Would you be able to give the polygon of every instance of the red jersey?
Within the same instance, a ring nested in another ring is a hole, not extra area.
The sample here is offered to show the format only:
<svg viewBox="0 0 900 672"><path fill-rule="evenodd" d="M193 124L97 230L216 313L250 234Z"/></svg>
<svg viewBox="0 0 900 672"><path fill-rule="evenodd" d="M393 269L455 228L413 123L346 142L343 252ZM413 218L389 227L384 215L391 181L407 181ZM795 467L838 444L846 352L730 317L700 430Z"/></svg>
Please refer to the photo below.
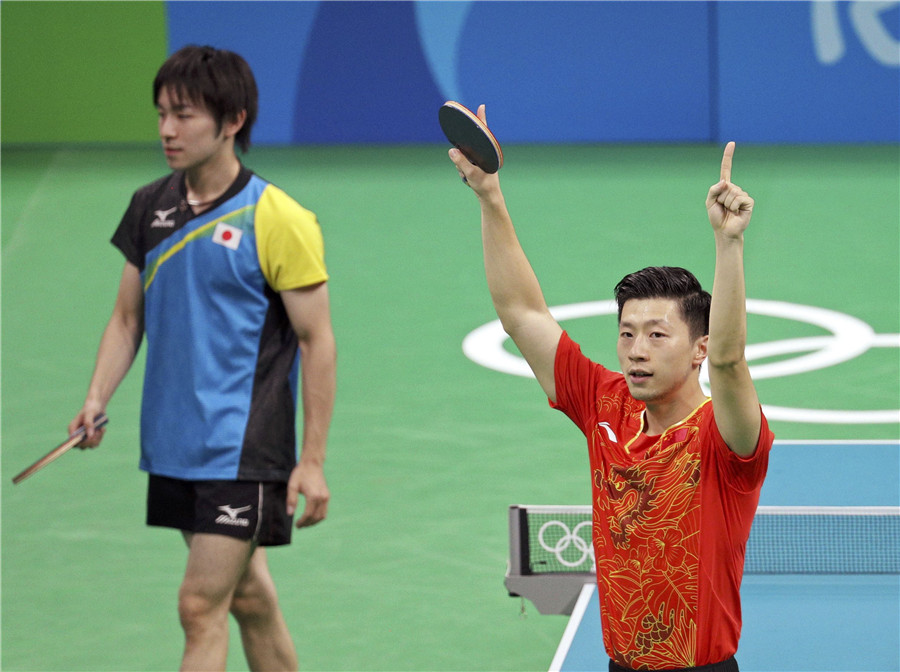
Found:
<svg viewBox="0 0 900 672"><path fill-rule="evenodd" d="M716 427L711 401L707 400L683 420L656 437L642 434L644 403L631 397L624 377L589 360L565 332L559 342L555 363L556 403L551 405L567 414L587 437L592 478L593 535L604 644L607 654L619 665L636 669L659 669L701 666L723 661L736 653L741 627L740 590L746 545L774 438L763 415L756 453L745 459L729 450Z"/></svg>

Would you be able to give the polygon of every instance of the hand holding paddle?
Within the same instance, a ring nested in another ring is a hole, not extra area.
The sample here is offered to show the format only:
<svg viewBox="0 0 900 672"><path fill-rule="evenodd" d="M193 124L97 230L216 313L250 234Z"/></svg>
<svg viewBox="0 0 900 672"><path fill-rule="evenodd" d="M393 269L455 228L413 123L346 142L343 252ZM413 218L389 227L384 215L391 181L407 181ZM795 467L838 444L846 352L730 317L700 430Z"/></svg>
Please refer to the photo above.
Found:
<svg viewBox="0 0 900 672"><path fill-rule="evenodd" d="M448 101L439 109L439 122L447 138L454 147L449 153L463 181L477 190L482 181L479 177L495 174L503 165L503 156L501 147L487 125L484 105L480 105L476 114L467 108L453 101ZM472 179L478 184L473 184Z"/></svg>
<svg viewBox="0 0 900 672"><path fill-rule="evenodd" d="M479 106L477 115L464 106L454 101L448 101L439 109L439 123L449 142L463 153L469 161L487 173L495 173L503 166L503 155L499 144L487 125L484 105Z"/></svg>
<svg viewBox="0 0 900 672"><path fill-rule="evenodd" d="M84 438L77 446L82 449L97 447L101 442L105 432L104 427L106 423L99 423L100 419L106 418L104 407L95 401L86 401L84 406L69 424L68 429L70 435L83 430Z"/></svg>
<svg viewBox="0 0 900 672"><path fill-rule="evenodd" d="M86 430L83 425L70 435L68 439L42 457L13 478L13 483L17 484L23 480L49 464L61 456L70 449L80 444L85 440ZM95 416L93 424L95 430L100 429L107 424L109 418L104 414Z"/></svg>

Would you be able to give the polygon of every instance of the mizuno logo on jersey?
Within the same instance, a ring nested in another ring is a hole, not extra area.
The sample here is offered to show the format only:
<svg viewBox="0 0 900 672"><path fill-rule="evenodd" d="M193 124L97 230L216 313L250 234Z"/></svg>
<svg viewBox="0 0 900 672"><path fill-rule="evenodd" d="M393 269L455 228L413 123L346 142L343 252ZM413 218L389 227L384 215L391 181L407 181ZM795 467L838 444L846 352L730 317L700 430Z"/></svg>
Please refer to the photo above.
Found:
<svg viewBox="0 0 900 672"><path fill-rule="evenodd" d="M168 210L158 210L154 211L155 218L150 225L151 228L173 228L175 225L175 221L168 219L168 216L175 212L176 208L174 207Z"/></svg>

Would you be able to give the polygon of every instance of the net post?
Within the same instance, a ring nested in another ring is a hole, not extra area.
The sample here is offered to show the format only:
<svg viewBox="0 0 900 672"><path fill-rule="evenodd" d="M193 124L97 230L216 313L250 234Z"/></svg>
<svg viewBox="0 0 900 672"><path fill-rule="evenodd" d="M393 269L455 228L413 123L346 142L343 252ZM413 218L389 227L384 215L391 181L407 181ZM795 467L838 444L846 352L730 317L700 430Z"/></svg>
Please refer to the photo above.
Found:
<svg viewBox="0 0 900 672"><path fill-rule="evenodd" d="M524 508L513 504L509 509L509 569L508 574L518 576L531 573L525 561L525 551L528 547L528 535L527 522Z"/></svg>

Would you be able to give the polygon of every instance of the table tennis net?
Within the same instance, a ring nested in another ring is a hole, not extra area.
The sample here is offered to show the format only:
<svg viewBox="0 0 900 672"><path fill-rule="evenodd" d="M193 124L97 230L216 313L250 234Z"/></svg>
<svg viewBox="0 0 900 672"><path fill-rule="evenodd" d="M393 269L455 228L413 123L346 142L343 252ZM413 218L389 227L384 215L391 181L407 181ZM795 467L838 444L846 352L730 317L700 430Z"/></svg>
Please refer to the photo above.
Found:
<svg viewBox="0 0 900 672"><path fill-rule="evenodd" d="M900 574L900 507L759 507L752 526L745 557L745 574ZM519 558L513 558L514 550L511 542L511 563L517 565L524 576L557 573L594 573L591 510L588 506L511 506L511 535L518 538Z"/></svg>

